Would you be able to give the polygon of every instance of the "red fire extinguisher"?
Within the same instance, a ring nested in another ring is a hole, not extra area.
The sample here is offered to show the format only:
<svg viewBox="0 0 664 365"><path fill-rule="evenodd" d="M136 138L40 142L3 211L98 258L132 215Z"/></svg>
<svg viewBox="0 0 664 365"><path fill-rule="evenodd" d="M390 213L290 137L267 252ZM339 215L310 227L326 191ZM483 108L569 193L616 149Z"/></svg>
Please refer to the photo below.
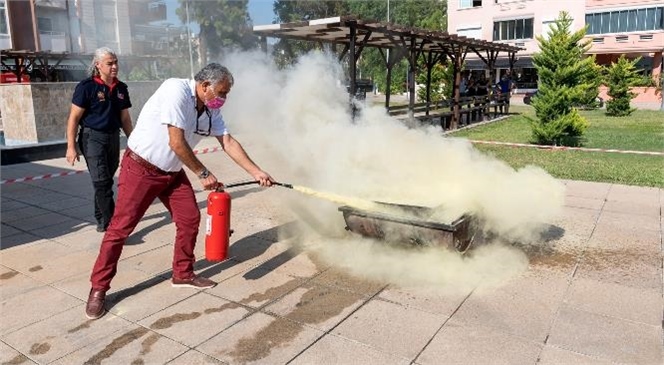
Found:
<svg viewBox="0 0 664 365"><path fill-rule="evenodd" d="M231 198L229 194L222 190L217 190L210 193L207 200L207 216L206 229L205 252L207 261L222 261L226 259L228 255L229 240L231 231L230 226Z"/></svg>

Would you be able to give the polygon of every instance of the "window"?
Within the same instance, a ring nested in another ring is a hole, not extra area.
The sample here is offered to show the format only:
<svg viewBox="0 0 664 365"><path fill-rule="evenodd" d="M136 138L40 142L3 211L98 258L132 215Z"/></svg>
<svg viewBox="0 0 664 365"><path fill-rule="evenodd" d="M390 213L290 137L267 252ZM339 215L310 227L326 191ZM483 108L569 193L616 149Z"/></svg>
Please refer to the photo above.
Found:
<svg viewBox="0 0 664 365"><path fill-rule="evenodd" d="M533 39L533 18L527 18L525 19L520 19L494 22L493 40L495 41L502 40Z"/></svg>
<svg viewBox="0 0 664 365"><path fill-rule="evenodd" d="M464 8L470 8L481 7L482 5L482 0L459 0L459 8L463 9Z"/></svg>
<svg viewBox="0 0 664 365"><path fill-rule="evenodd" d="M114 19L103 19L97 22L97 30L98 38L107 41L116 41L116 23Z"/></svg>
<svg viewBox="0 0 664 365"><path fill-rule="evenodd" d="M8 35L8 23L7 18L6 5L4 0L3 0L1 1L0 2L0 34L7 35Z"/></svg>
<svg viewBox="0 0 664 365"><path fill-rule="evenodd" d="M641 31L660 30L664 29L664 7L647 8L624 10L620 10L597 13L586 14L585 20L588 27L588 34L596 34L634 32Z"/></svg>
<svg viewBox="0 0 664 365"><path fill-rule="evenodd" d="M482 30L481 26L479 27L469 27L461 29L457 29L457 35L467 37L469 38L482 39Z"/></svg>
<svg viewBox="0 0 664 365"><path fill-rule="evenodd" d="M38 29L41 32L49 32L53 31L52 22L51 18L37 17L37 21Z"/></svg>

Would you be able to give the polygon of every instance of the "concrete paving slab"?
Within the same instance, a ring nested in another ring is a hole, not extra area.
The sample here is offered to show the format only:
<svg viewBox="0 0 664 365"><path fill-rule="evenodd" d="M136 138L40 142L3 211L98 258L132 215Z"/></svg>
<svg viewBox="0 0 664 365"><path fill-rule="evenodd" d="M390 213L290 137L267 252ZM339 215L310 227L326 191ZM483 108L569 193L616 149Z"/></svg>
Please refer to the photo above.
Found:
<svg viewBox="0 0 664 365"><path fill-rule="evenodd" d="M225 365L227 364L212 357L202 353L196 350L190 350L172 360L167 363L169 365Z"/></svg>
<svg viewBox="0 0 664 365"><path fill-rule="evenodd" d="M20 230L9 225L7 225L3 223L0 227L0 239L4 239L8 237L13 235L22 233L23 231Z"/></svg>
<svg viewBox="0 0 664 365"><path fill-rule="evenodd" d="M252 314L199 346L196 349L229 364L282 364L286 363L324 334L324 333L289 320L258 312Z"/></svg>
<svg viewBox="0 0 664 365"><path fill-rule="evenodd" d="M16 295L19 295L39 286L43 286L44 284L24 274L6 267L4 266L0 266L0 298L4 299L8 299Z"/></svg>
<svg viewBox="0 0 664 365"><path fill-rule="evenodd" d="M571 195L565 195L565 206L570 207L581 208L593 210L601 210L605 203L605 199L595 198L590 198Z"/></svg>
<svg viewBox="0 0 664 365"><path fill-rule="evenodd" d="M628 249L641 250L645 253L650 253L657 256L661 251L661 236L659 230L641 229L632 229L621 227L616 227L615 225L604 222L599 222L593 232L592 236L587 244L592 247L608 249Z"/></svg>
<svg viewBox="0 0 664 365"><path fill-rule="evenodd" d="M30 205L21 202L16 200L7 198L4 195L0 204L3 214L2 213L3 216L14 210L16 210L22 208L29 207Z"/></svg>
<svg viewBox="0 0 664 365"><path fill-rule="evenodd" d="M435 288L403 288L395 286L390 286L379 293L378 298L423 311L448 317L452 315L466 299L470 293L470 289L461 291L457 290L442 290Z"/></svg>
<svg viewBox="0 0 664 365"><path fill-rule="evenodd" d="M600 315L563 306L560 311L552 328L548 343L552 345L579 353L584 354L619 363L660 364L664 361L663 354L664 349L661 345L662 335L662 327L638 323L608 316Z"/></svg>
<svg viewBox="0 0 664 365"><path fill-rule="evenodd" d="M648 230L658 230L660 227L659 216L653 215L647 215L639 216L638 219L631 214L603 211L598 221L598 224L604 224L613 225L622 229L635 230L645 229Z"/></svg>
<svg viewBox="0 0 664 365"><path fill-rule="evenodd" d="M593 248L585 251L583 257L578 266L575 277L593 279L599 281L618 284L630 287L639 288L648 290L653 289L661 288L662 264L661 254L653 256L652 252L647 252L643 250L626 248L622 249L609 250L605 248Z"/></svg>
<svg viewBox="0 0 664 365"><path fill-rule="evenodd" d="M295 365L320 364L370 365L407 365L411 363L410 359L400 357L385 353L368 345L330 334L329 333L315 343L309 348L288 364Z"/></svg>
<svg viewBox="0 0 664 365"><path fill-rule="evenodd" d="M81 314L83 310L80 305L39 322L23 328L3 337L3 341L25 354L29 354L31 358L40 363L50 363L80 348L109 336L115 332L130 325L128 321L113 315L107 315L96 321L89 320Z"/></svg>
<svg viewBox="0 0 664 365"><path fill-rule="evenodd" d="M31 244L40 240L42 240L42 238L32 234L23 232L25 233L14 234L7 237L3 237L0 241L0 246L3 250L5 249L17 247L22 246L26 244ZM0 263L2 263L2 257L0 257Z"/></svg>
<svg viewBox="0 0 664 365"><path fill-rule="evenodd" d="M238 275L220 283L215 287L208 290L209 293L253 308L258 308L281 297L302 284L303 280L285 275L266 270L254 270L250 273Z"/></svg>
<svg viewBox="0 0 664 365"><path fill-rule="evenodd" d="M445 324L414 362L421 365L454 364L535 364L542 347L540 344L487 327L474 325L466 325L450 321Z"/></svg>
<svg viewBox="0 0 664 365"><path fill-rule="evenodd" d="M21 353L4 343L4 342L0 341L0 362L3 364L22 364L26 365L33 364L37 364L30 359L25 355Z"/></svg>
<svg viewBox="0 0 664 365"><path fill-rule="evenodd" d="M530 272L514 279L499 288L489 288L474 292L452 317L456 321L470 325L480 325L494 328L515 336L542 343L546 338L559 306L562 302L569 285L568 279L555 273L548 272Z"/></svg>
<svg viewBox="0 0 664 365"><path fill-rule="evenodd" d="M605 202L603 209L608 212L614 212L623 214L636 215L642 215L656 217L658 218L660 214L660 207L656 199L647 201L649 203L641 203L633 201L615 201L609 200Z"/></svg>
<svg viewBox="0 0 664 365"><path fill-rule="evenodd" d="M142 326L157 332L162 335L175 340L190 347L195 347L216 335L235 323L241 320L250 313L249 309L240 305L206 293L201 292L138 322Z"/></svg>
<svg viewBox="0 0 664 365"><path fill-rule="evenodd" d="M612 185L607 183L600 183L581 181L569 180L565 180L566 190L566 195L573 196L577 196L587 198L600 199L604 199L607 197Z"/></svg>
<svg viewBox="0 0 664 365"><path fill-rule="evenodd" d="M73 250L61 256L47 256L37 259L32 260L32 266L27 269L27 274L33 278L47 284L66 279L67 278L85 273L89 273L90 269L90 262L94 262L96 258L96 254L89 251L75 251Z"/></svg>
<svg viewBox="0 0 664 365"><path fill-rule="evenodd" d="M188 348L166 337L160 335L143 327L134 325L108 336L64 357L53 363L59 365L76 364L164 364L185 352Z"/></svg>
<svg viewBox="0 0 664 365"><path fill-rule="evenodd" d="M629 320L656 326L661 325L664 308L664 301L661 290L654 289L646 290L588 279L576 278L572 283L570 290L566 295L565 304L580 310Z"/></svg>
<svg viewBox="0 0 664 365"><path fill-rule="evenodd" d="M170 279L159 277L155 277L138 284L109 294L107 298L106 308L112 313L136 323L140 320L163 310L200 292L193 288L173 288Z"/></svg>
<svg viewBox="0 0 664 365"><path fill-rule="evenodd" d="M554 346L546 345L542 351L538 360L537 364L546 365L565 365L574 364L597 365L614 365L616 363L609 360L601 359L594 357L559 348Z"/></svg>
<svg viewBox="0 0 664 365"><path fill-rule="evenodd" d="M56 288L83 301L87 301L91 286L90 281L90 273L94 265L94 261L89 263L90 270L88 272L70 277L50 284ZM134 269L120 261L116 275L111 283L111 288L108 293L109 294L114 292L143 282L149 279L149 275L141 271Z"/></svg>
<svg viewBox="0 0 664 365"><path fill-rule="evenodd" d="M29 269L42 264L46 265L46 261L56 257L63 257L77 250L71 248L52 241L40 239L14 248L10 250L3 251L0 257L0 263L5 266L27 274Z"/></svg>
<svg viewBox="0 0 664 365"><path fill-rule="evenodd" d="M56 289L46 286L42 286L30 290L22 294L5 299L0 302L0 322L2 325L0 328L0 335L4 336L31 324L45 319L74 307L82 307L81 301Z"/></svg>
<svg viewBox="0 0 664 365"><path fill-rule="evenodd" d="M338 326L333 329L331 333L369 345L383 352L394 356L414 359L422 350L447 319L447 317L430 313L388 302L375 299L368 302Z"/></svg>

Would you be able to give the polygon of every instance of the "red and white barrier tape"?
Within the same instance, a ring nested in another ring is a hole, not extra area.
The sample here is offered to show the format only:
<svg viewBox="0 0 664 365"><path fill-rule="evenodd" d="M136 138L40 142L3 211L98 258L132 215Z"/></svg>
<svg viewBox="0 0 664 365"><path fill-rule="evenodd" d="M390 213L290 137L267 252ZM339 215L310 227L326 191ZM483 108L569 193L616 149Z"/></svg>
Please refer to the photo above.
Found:
<svg viewBox="0 0 664 365"><path fill-rule="evenodd" d="M82 170L77 171L72 171L59 173L39 175L37 176L24 177L20 178L12 179L1 180L0 185L29 181L52 178L55 177L67 176L84 173L88 171Z"/></svg>
<svg viewBox="0 0 664 365"><path fill-rule="evenodd" d="M645 155L664 156L664 152L648 151L619 150L615 149L604 149L594 148L574 147L556 146L546 145L539 145L515 143L491 141L473 140L469 140L473 143L480 144L486 144L507 146L518 147L526 147L542 149L561 150L572 150L590 152L606 152L610 153L633 154Z"/></svg>
<svg viewBox="0 0 664 365"><path fill-rule="evenodd" d="M11 179L0 180L0 185L30 181L53 178L58 177L69 176L89 172L86 170L79 170L75 171L71 171L33 176ZM215 147L213 148L206 148L199 150L193 150L194 154L202 154L211 153L224 150L220 147Z"/></svg>

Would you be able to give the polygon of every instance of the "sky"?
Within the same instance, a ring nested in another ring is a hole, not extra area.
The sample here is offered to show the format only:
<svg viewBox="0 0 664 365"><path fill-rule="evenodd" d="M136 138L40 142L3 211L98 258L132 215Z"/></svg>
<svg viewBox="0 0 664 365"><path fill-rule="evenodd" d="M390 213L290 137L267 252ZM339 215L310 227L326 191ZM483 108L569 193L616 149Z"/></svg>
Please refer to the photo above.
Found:
<svg viewBox="0 0 664 365"><path fill-rule="evenodd" d="M260 25L271 24L274 18L273 7L274 0L249 0L248 9L254 25ZM174 11L180 6L178 0L166 0L167 6L167 22L179 25L180 21ZM192 22L192 29L195 33L198 28Z"/></svg>
<svg viewBox="0 0 664 365"><path fill-rule="evenodd" d="M274 1L272 0L249 0L248 10L253 21L254 25L260 25L271 24L274 19L273 5Z"/></svg>

